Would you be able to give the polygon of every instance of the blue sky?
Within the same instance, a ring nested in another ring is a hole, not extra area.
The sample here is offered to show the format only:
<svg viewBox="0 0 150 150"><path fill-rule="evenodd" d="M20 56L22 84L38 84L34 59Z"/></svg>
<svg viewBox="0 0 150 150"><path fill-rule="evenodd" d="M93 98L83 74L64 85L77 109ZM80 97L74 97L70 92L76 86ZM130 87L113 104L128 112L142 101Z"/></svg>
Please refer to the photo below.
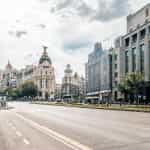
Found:
<svg viewBox="0 0 150 150"><path fill-rule="evenodd" d="M126 33L126 16L131 13L142 7L150 1L148 0L80 0L15 0L11 1L9 0L5 0L0 2L0 63L0 69L4 69L5 66L8 60L9 59L13 66L18 69L31 64L37 64L40 56L42 52L42 45L48 45L48 53L52 60L53 64L55 68L56 76L57 81L60 82L63 75L63 71L67 63L71 64L74 71L76 71L84 75L84 65L87 60L88 55L93 49L94 43L97 41L101 41L104 48L108 48L113 45L113 40L118 36Z"/></svg>

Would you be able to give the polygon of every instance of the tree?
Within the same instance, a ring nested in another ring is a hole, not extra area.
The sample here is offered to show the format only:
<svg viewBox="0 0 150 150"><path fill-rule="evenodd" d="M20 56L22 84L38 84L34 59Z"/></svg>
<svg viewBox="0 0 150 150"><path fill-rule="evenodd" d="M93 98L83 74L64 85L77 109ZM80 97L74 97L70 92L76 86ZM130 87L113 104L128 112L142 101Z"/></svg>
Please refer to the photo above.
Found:
<svg viewBox="0 0 150 150"><path fill-rule="evenodd" d="M29 97L33 97L37 96L38 91L37 87L34 83L30 81L31 82L26 82L21 85L21 89L20 92L21 90L21 95L22 97L26 96Z"/></svg>
<svg viewBox="0 0 150 150"><path fill-rule="evenodd" d="M139 73L129 73L131 74L127 74L123 80L118 86L118 90L125 95L127 95L131 97L132 96L133 96L133 100L137 100L136 101L138 100L137 96L138 98L138 94L141 94L141 91L144 86L144 78L143 74Z"/></svg>
<svg viewBox="0 0 150 150"><path fill-rule="evenodd" d="M16 100L19 96L19 90L16 88L8 88L4 90L4 92L6 95L14 100Z"/></svg>

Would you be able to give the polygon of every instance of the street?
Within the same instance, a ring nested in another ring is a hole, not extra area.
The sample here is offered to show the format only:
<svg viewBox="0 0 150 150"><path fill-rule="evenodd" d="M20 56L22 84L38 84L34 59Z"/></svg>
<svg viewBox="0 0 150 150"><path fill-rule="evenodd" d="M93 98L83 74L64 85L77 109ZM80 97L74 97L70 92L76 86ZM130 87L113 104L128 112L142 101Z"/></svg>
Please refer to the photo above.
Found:
<svg viewBox="0 0 150 150"><path fill-rule="evenodd" d="M12 102L7 105L14 107L13 109L5 110L0 110L0 150L65 150L150 150L150 120L149 113L127 112L87 109L75 108L59 106L50 106L42 105L30 104L26 102Z"/></svg>

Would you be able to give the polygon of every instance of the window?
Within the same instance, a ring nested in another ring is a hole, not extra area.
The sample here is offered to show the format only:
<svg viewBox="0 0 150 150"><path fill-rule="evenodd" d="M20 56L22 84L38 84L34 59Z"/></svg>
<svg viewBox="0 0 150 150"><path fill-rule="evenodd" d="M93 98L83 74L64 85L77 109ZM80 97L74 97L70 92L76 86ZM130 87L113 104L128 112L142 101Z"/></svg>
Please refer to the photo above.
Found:
<svg viewBox="0 0 150 150"><path fill-rule="evenodd" d="M132 72L135 72L136 70L136 48L133 48L132 51Z"/></svg>
<svg viewBox="0 0 150 150"><path fill-rule="evenodd" d="M116 71L115 73L115 77L118 77L118 73Z"/></svg>
<svg viewBox="0 0 150 150"><path fill-rule="evenodd" d="M144 44L143 44L141 45L140 46L140 70L142 74L144 71Z"/></svg>
<svg viewBox="0 0 150 150"><path fill-rule="evenodd" d="M140 33L140 40L143 40L145 38L146 30L144 28Z"/></svg>
<svg viewBox="0 0 150 150"><path fill-rule="evenodd" d="M118 84L118 82L117 81L114 82L115 86L116 88Z"/></svg>
<svg viewBox="0 0 150 150"><path fill-rule="evenodd" d="M128 63L129 59L129 55L128 57L129 53L127 50L125 53L125 72L128 73L129 69Z"/></svg>
<svg viewBox="0 0 150 150"><path fill-rule="evenodd" d="M148 7L145 11L145 17L148 17L149 15L149 11Z"/></svg>
<svg viewBox="0 0 150 150"><path fill-rule="evenodd" d="M117 64L115 64L115 69L117 69Z"/></svg>
<svg viewBox="0 0 150 150"><path fill-rule="evenodd" d="M115 60L117 60L117 54L115 54Z"/></svg>
<svg viewBox="0 0 150 150"><path fill-rule="evenodd" d="M136 43L137 41L137 34L134 34L132 37L132 43Z"/></svg>
<svg viewBox="0 0 150 150"><path fill-rule="evenodd" d="M131 39L128 38L126 39L125 40L125 47L128 47L129 45L129 40Z"/></svg>
<svg viewBox="0 0 150 150"><path fill-rule="evenodd" d="M46 82L45 85L46 83L46 88L48 88L48 80L46 78Z"/></svg>
<svg viewBox="0 0 150 150"><path fill-rule="evenodd" d="M40 80L40 88L42 88L42 80Z"/></svg>

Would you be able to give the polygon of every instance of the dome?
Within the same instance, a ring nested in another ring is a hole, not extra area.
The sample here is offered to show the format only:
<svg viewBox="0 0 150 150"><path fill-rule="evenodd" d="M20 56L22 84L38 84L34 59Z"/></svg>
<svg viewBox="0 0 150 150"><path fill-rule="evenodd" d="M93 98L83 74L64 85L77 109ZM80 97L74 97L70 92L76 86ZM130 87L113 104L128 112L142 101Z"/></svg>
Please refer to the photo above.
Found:
<svg viewBox="0 0 150 150"><path fill-rule="evenodd" d="M71 65L69 64L67 64L65 71L65 73L72 73Z"/></svg>
<svg viewBox="0 0 150 150"><path fill-rule="evenodd" d="M44 46L43 49L44 47L44 51L39 61L39 64L41 64L45 61L49 62L49 64L52 64L50 57L49 58L48 54L46 50L48 48Z"/></svg>
<svg viewBox="0 0 150 150"><path fill-rule="evenodd" d="M12 66L8 60L8 64L6 66L6 70L11 70L12 68Z"/></svg>

